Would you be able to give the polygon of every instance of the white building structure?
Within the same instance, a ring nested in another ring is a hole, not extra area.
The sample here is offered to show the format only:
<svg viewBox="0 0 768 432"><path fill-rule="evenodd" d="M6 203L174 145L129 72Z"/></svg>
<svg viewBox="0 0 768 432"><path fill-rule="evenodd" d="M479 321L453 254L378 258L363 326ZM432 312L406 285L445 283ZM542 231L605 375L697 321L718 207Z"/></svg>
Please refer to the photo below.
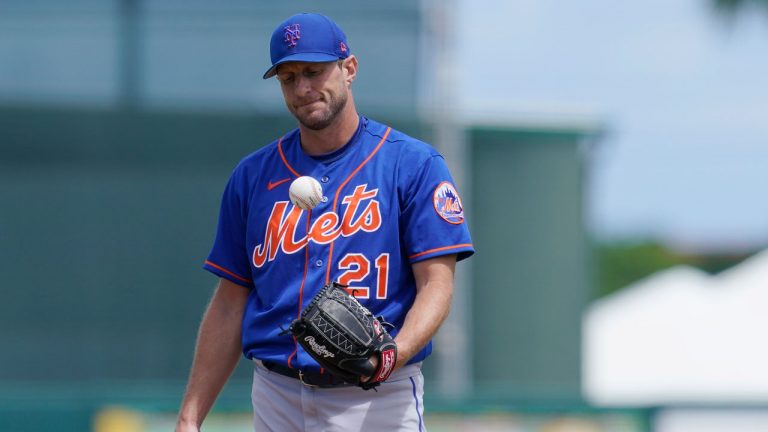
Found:
<svg viewBox="0 0 768 432"><path fill-rule="evenodd" d="M768 403L768 251L764 251L713 277L691 267L677 267L658 273L638 282L618 293L593 303L585 313L583 324L583 385L585 396L592 403L603 406L620 405L719 404Z"/></svg>

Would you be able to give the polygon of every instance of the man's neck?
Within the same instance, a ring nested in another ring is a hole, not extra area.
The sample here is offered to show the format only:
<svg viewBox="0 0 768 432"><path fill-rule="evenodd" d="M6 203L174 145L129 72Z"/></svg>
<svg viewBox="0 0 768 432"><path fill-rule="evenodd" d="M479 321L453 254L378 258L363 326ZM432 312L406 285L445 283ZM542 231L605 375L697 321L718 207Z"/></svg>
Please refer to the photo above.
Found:
<svg viewBox="0 0 768 432"><path fill-rule="evenodd" d="M309 155L316 156L330 153L344 146L353 136L357 130L360 120L353 103L349 105L340 113L335 122L324 129L320 130L312 130L307 128L300 124L299 126L302 150Z"/></svg>

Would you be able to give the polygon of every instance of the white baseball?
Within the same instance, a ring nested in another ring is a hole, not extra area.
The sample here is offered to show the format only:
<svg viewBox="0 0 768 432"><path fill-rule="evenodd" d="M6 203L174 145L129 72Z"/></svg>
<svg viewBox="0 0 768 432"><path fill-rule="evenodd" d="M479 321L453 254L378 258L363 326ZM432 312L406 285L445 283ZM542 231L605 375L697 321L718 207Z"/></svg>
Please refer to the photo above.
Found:
<svg viewBox="0 0 768 432"><path fill-rule="evenodd" d="M319 182L313 178L308 176L301 176L292 182L289 189L289 196L292 203L301 209L308 210L312 209L318 205L321 200L323 195L322 188Z"/></svg>

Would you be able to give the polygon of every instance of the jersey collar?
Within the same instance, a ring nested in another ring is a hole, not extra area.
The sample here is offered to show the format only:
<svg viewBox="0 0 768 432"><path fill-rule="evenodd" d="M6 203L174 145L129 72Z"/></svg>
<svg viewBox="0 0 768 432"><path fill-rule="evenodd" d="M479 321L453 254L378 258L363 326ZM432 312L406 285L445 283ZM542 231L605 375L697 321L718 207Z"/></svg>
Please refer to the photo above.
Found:
<svg viewBox="0 0 768 432"><path fill-rule="evenodd" d="M357 129L348 142L338 149L325 154L315 156L307 155L314 160L326 164L331 163L343 157L350 149L354 147L354 144L358 142L362 131L367 124L368 119L360 115Z"/></svg>

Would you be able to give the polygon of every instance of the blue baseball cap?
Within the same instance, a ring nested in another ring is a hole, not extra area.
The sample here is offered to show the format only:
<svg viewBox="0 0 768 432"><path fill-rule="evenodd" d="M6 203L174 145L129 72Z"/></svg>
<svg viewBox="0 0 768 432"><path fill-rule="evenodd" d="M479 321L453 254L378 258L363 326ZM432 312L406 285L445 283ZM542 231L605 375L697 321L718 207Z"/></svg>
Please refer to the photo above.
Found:
<svg viewBox="0 0 768 432"><path fill-rule="evenodd" d="M275 75L277 67L282 63L294 61L311 62L329 62L347 58L350 54L350 49L343 31L334 21L324 15L312 13L303 13L292 16L277 26L272 35L270 45L270 51L272 66L264 73L263 78L267 79Z"/></svg>

